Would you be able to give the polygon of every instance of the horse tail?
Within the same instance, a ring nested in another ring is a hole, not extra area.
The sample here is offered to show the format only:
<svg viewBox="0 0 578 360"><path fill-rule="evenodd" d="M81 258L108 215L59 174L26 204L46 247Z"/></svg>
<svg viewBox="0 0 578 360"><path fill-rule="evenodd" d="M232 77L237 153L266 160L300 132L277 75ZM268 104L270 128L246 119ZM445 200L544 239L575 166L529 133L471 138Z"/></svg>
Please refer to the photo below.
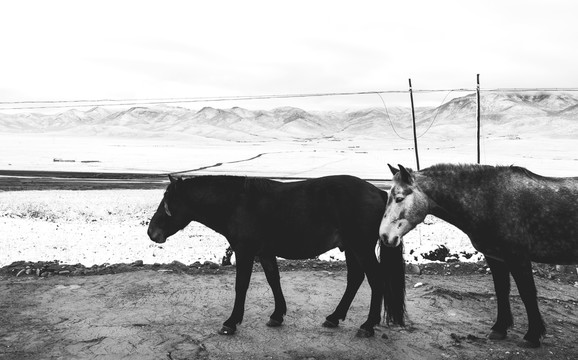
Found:
<svg viewBox="0 0 578 360"><path fill-rule="evenodd" d="M391 323L403 326L405 325L405 317L406 313L405 302L405 295L406 291L405 282L405 262L403 256L403 243L396 247L388 247L380 244L380 270L384 276L384 305L386 314L385 319L387 324Z"/></svg>

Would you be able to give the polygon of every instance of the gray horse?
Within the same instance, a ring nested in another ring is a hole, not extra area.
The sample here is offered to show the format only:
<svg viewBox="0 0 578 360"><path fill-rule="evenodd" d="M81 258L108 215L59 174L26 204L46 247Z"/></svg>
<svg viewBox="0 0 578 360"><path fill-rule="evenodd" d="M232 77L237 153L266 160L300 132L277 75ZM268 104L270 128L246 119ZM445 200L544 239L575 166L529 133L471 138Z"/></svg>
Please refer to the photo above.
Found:
<svg viewBox="0 0 578 360"><path fill-rule="evenodd" d="M400 166L399 170L389 166L394 176L385 213L380 226L380 240L387 246L398 246L404 235L424 220L427 214L432 214L456 226L468 235L474 247L484 254L492 272L498 305L497 319L489 335L490 339L504 339L513 322L509 299L511 272L527 312L529 328L524 337L530 347L540 347L540 339L545 333L545 326L538 308L537 295L530 261L552 264L578 264L578 178L556 178L539 176L521 167L499 167L475 165L455 165L441 164L415 172Z"/></svg>

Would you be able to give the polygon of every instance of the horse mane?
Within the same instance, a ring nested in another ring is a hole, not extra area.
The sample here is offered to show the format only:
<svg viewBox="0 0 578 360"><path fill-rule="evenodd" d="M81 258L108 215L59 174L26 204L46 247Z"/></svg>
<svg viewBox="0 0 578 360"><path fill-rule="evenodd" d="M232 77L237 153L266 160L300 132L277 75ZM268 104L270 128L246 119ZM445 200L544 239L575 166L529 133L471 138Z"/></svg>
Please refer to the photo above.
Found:
<svg viewBox="0 0 578 360"><path fill-rule="evenodd" d="M234 189L240 193L244 192L247 193L252 193L256 192L261 193L266 193L273 190L273 185L277 182L264 178L249 177L243 176L221 175L206 175L202 176L199 176L187 178L183 181L190 184L195 183L202 185L212 185L223 186Z"/></svg>
<svg viewBox="0 0 578 360"><path fill-rule="evenodd" d="M457 173L468 172L480 175L489 174L495 174L503 172L509 172L518 175L523 176L535 181L554 181L563 180L563 178L551 177L543 176L535 173L523 167L514 165L504 166L498 165L498 166L474 164L456 164L440 163L422 170L425 172L439 173L440 172L450 172Z"/></svg>
<svg viewBox="0 0 578 360"><path fill-rule="evenodd" d="M431 166L420 171L427 172L431 172L435 173L444 172L483 172L494 171L497 167L487 165L471 164L456 164L444 163L440 163Z"/></svg>
<svg viewBox="0 0 578 360"><path fill-rule="evenodd" d="M273 189L273 185L277 183L272 180L264 178L246 177L244 181L244 190L249 193L257 192L260 193L270 193Z"/></svg>
<svg viewBox="0 0 578 360"><path fill-rule="evenodd" d="M539 181L550 181L555 179L557 178L548 177L536 174L529 170L525 168L517 166L511 165L510 168L514 173L520 174L534 180Z"/></svg>
<svg viewBox="0 0 578 360"><path fill-rule="evenodd" d="M217 175L203 175L201 176L195 176L184 179L185 183L211 184L223 185L236 186L243 186L245 177L239 176Z"/></svg>

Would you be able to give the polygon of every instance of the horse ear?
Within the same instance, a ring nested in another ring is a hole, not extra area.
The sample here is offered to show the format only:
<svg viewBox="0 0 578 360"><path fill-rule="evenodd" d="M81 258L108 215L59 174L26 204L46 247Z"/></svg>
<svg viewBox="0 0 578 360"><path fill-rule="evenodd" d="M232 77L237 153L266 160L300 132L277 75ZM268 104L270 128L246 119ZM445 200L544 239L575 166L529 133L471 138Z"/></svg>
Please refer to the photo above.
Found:
<svg viewBox="0 0 578 360"><path fill-rule="evenodd" d="M413 183L413 178L409 171L404 167L402 165L398 164L398 165L400 169L400 173L402 181L410 185Z"/></svg>
<svg viewBox="0 0 578 360"><path fill-rule="evenodd" d="M171 183L173 183L178 182L183 180L182 177L179 176L175 177L170 174L168 176Z"/></svg>
<svg viewBox="0 0 578 360"><path fill-rule="evenodd" d="M399 172L399 169L394 168L393 166L388 163L388 166L390 170L394 176Z"/></svg>

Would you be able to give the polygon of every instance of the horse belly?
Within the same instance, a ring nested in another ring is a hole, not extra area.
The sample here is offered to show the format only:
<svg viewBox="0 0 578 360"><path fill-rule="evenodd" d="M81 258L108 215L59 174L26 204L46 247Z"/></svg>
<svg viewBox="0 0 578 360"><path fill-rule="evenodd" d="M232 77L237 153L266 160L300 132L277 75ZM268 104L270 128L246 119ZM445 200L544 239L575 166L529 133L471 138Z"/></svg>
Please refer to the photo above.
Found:
<svg viewBox="0 0 578 360"><path fill-rule="evenodd" d="M537 262L551 264L578 264L578 237L574 231L568 228L570 226L575 226L575 224L549 224L550 226L539 228L535 228L526 239L530 255L532 261Z"/></svg>
<svg viewBox="0 0 578 360"><path fill-rule="evenodd" d="M505 258L504 255L506 252L503 247L499 246L496 244L489 244L481 242L476 242L470 238L472 244L475 249L483 254L487 257L500 261L504 261Z"/></svg>
<svg viewBox="0 0 578 360"><path fill-rule="evenodd" d="M551 243L540 242L530 247L530 257L532 261L541 263L561 265L570 265L574 264L578 265L578 246L570 247L566 244L560 245L554 241Z"/></svg>
<svg viewBox="0 0 578 360"><path fill-rule="evenodd" d="M329 234L288 234L277 239L274 251L276 256L279 256L288 259L306 259L313 258L326 252L336 247L343 248L343 243L338 231L334 231Z"/></svg>
<svg viewBox="0 0 578 360"><path fill-rule="evenodd" d="M550 201L543 200L543 203L536 204L525 219L521 223L528 227L519 226L524 231L520 231L519 237L529 249L532 261L551 264L578 264L578 203L575 199L572 203L570 195L564 196L556 192L554 193L545 193L545 195ZM578 194L574 194L574 198Z"/></svg>

